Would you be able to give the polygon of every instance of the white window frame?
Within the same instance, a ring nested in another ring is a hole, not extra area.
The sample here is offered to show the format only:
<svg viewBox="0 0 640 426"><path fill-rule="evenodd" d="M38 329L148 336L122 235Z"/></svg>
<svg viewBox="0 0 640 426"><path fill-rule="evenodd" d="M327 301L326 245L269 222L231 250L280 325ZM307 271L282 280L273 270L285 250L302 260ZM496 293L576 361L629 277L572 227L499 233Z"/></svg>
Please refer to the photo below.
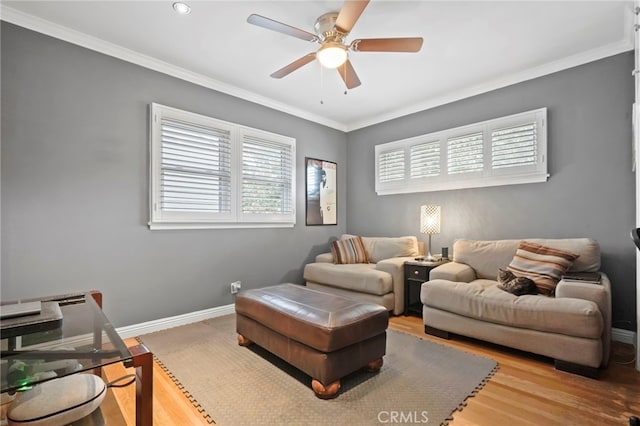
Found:
<svg viewBox="0 0 640 426"><path fill-rule="evenodd" d="M159 104L153 102L150 106L150 205L150 218L148 225L151 230L184 229L256 228L271 228L294 227L296 219L296 139L290 137L252 128ZM166 211L161 209L162 137L161 124L163 117L196 125L229 131L231 144L231 211L227 213ZM290 147L291 151L291 174L290 178L291 214L244 214L242 207L242 148L244 135L251 135Z"/></svg>
<svg viewBox="0 0 640 426"><path fill-rule="evenodd" d="M549 176L547 165L547 107L520 113L481 122L382 144L375 145L375 190L378 195L385 195L420 192L427 192L518 184L545 182ZM534 165L518 166L492 169L492 148L491 133L495 130L521 124L534 123L536 124L536 161ZM448 156L447 143L448 139L462 136L482 131L483 137L483 168L478 171L448 174ZM411 147L436 140L440 141L440 174L417 178L411 178ZM405 156L404 164L405 170L404 179L384 183L380 178L379 159L381 154L398 149L404 150Z"/></svg>

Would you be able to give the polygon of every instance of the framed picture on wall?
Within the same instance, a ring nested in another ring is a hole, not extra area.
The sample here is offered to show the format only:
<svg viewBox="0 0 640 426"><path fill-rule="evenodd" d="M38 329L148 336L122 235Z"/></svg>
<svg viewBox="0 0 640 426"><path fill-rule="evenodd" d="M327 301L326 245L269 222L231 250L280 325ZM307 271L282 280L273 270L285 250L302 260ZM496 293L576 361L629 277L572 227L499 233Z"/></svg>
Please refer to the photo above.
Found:
<svg viewBox="0 0 640 426"><path fill-rule="evenodd" d="M327 225L337 225L337 164L333 162L306 157L305 160L306 184L306 226Z"/></svg>

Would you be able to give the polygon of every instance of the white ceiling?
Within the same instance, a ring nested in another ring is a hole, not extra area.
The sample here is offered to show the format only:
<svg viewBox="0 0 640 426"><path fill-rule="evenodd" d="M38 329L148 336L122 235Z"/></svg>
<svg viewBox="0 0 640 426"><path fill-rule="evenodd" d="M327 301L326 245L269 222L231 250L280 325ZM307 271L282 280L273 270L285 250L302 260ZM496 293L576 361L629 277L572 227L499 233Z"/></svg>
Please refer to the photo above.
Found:
<svg viewBox="0 0 640 426"><path fill-rule="evenodd" d="M189 15L181 16L172 11L172 0L162 1L2 1L2 19L225 92L345 131L351 130L632 49L632 2L559 1L406 1L372 0L349 35L347 42L357 38L420 36L425 40L420 53L390 53L352 52L349 57L363 84L344 95L344 85L334 69L321 71L316 60L280 80L271 78L270 74L296 59L317 49L318 45L248 24L245 19L253 12L310 32L318 15L341 9L342 1L186 1L193 9Z"/></svg>

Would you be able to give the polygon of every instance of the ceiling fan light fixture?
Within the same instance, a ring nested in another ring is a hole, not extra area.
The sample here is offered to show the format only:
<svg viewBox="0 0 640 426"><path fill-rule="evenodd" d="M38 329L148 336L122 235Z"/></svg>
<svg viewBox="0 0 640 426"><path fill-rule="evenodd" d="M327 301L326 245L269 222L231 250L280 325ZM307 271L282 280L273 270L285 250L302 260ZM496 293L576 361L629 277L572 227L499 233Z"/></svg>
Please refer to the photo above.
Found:
<svg viewBox="0 0 640 426"><path fill-rule="evenodd" d="M185 3L181 2L174 2L172 6L173 8L178 14L185 15L189 14L191 11L191 7Z"/></svg>
<svg viewBox="0 0 640 426"><path fill-rule="evenodd" d="M316 54L318 61L325 67L330 69L334 69L342 65L346 62L348 56L347 51L345 46L339 43L333 42L329 42L324 45Z"/></svg>

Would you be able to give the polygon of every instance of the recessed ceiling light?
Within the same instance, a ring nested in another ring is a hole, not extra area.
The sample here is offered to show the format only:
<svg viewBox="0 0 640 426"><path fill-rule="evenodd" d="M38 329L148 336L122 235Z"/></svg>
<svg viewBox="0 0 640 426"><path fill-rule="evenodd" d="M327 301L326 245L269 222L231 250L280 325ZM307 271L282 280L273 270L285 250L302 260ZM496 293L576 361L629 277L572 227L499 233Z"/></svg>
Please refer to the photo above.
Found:
<svg viewBox="0 0 640 426"><path fill-rule="evenodd" d="M177 2L173 3L173 9L178 13L184 15L188 14L191 12L191 8L187 4L180 2Z"/></svg>

